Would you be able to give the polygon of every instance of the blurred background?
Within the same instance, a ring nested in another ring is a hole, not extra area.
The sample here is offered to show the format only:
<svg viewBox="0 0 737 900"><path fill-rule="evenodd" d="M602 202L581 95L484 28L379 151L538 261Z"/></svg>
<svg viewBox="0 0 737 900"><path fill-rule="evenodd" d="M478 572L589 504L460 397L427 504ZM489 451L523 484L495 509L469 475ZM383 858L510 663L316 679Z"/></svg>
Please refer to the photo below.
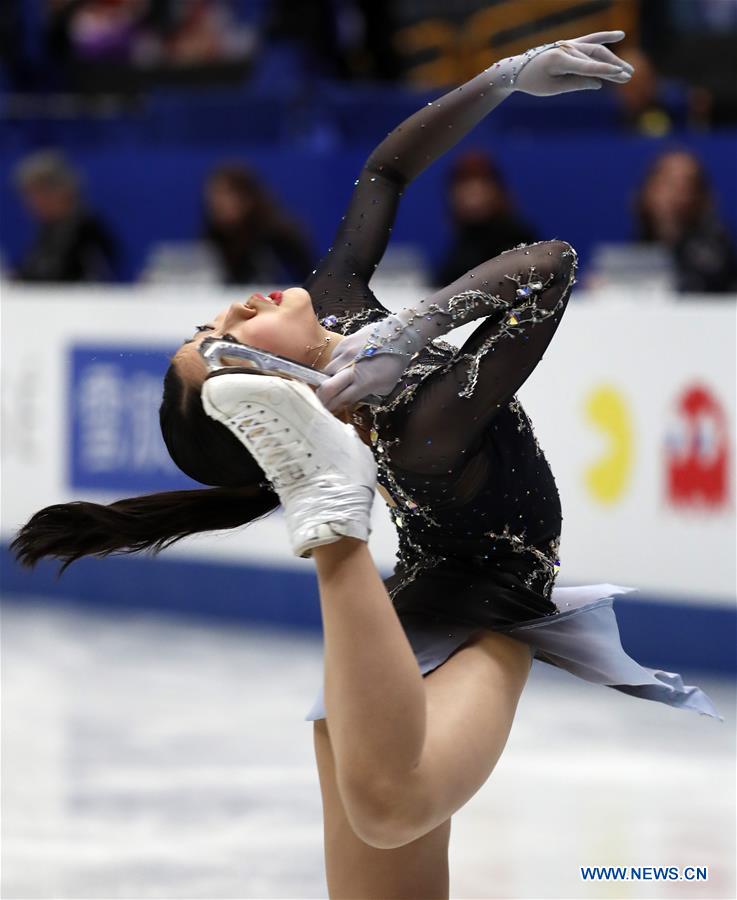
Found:
<svg viewBox="0 0 737 900"><path fill-rule="evenodd" d="M565 321L538 370L520 393L558 480L564 508L561 584L612 582L638 588L615 602L625 648L642 664L678 673L709 691L724 723L597 688L536 661L506 752L488 785L455 818L451 841L452 897L735 897L735 367L737 300L737 0L9 0L0 3L0 315L2 323L2 585L3 897L325 897L320 799L307 714L323 674L319 610L311 562L290 558L279 512L242 532L193 538L157 557L82 560L57 580L54 565L21 572L6 550L14 532L37 508L77 498L107 502L145 492L197 486L173 468L159 436L157 412L167 360L196 324L249 292L298 284L328 248L365 156L403 117L498 59L544 42L615 28L628 34L614 50L637 67L629 85L546 98L514 95L406 191L389 249L371 285L386 307L397 308L508 248L540 239L565 238L580 252L580 275ZM578 865L706 865L708 883L582 883ZM394 564L395 542L384 506L377 500L371 548L386 575ZM459 344L472 326L450 336Z"/></svg>

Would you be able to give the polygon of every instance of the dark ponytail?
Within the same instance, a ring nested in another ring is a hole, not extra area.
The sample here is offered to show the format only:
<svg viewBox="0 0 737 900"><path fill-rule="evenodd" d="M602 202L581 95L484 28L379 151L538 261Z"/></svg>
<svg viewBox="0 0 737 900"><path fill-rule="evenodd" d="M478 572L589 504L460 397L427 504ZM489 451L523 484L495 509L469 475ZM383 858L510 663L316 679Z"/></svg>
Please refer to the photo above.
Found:
<svg viewBox="0 0 737 900"><path fill-rule="evenodd" d="M130 553L149 550L155 553L185 537L197 533L235 528L260 518L279 506L278 496L265 480L265 475L250 454L226 428L208 417L201 404L199 390L186 386L173 364L166 373L160 416L162 435L173 460L183 472L201 483L218 486L207 489L173 491L120 500L107 506L81 501L49 506L34 514L20 530L10 547L22 564L31 566L48 555L63 561L61 571L80 557L88 555L105 556L115 552Z"/></svg>
<svg viewBox="0 0 737 900"><path fill-rule="evenodd" d="M144 550L158 551L189 535L200 532L235 528L263 516L275 507L274 500L259 488L210 488L199 490L173 491L120 500L107 506L83 501L53 505L40 510L21 528L11 546L21 564L32 566L41 558L50 556L63 560L62 571L78 558L88 555L105 556L115 552L132 553Z"/></svg>

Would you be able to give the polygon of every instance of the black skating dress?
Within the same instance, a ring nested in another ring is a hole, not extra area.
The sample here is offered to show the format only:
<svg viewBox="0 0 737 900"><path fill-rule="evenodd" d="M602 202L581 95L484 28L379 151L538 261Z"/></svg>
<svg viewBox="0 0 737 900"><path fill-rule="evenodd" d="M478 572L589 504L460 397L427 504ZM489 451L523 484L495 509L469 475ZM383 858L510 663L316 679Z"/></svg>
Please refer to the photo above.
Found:
<svg viewBox="0 0 737 900"><path fill-rule="evenodd" d="M555 588L562 517L555 479L516 393L540 361L563 316L576 275L576 252L564 241L548 241L512 249L478 267L427 299L458 310L454 327L481 315L480 323L460 349L437 338L422 348L380 408L360 407L353 420L369 433L380 483L388 495L399 544L397 566L385 584L424 675L430 673L481 628L503 632L531 645L537 658L584 678L634 695L720 717L707 695L696 686L684 685L680 675L643 667L623 651L612 600L629 589L606 584L575 588ZM384 252L404 187L467 131L496 103L489 103L478 77L407 119L373 151L360 174L331 249L305 283L320 322L333 331L348 334L388 314L368 285ZM326 717L321 691L306 719ZM477 304L462 302L481 295L485 301L483 314Z"/></svg>

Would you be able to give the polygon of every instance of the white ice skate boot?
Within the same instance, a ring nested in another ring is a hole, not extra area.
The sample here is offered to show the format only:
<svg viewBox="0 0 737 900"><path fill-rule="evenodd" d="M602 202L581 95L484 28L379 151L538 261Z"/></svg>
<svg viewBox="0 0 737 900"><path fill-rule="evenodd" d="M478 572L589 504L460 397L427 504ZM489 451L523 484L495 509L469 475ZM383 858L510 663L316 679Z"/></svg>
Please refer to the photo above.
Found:
<svg viewBox="0 0 737 900"><path fill-rule="evenodd" d="M376 483L376 466L372 455L353 427L340 421L325 408L306 384L280 377L235 373L219 375L205 380L201 393L204 410L209 416L225 425L249 451L264 471L281 500L293 552L299 557L309 557L314 547L334 542L345 535L367 541L370 533L370 515Z"/></svg>

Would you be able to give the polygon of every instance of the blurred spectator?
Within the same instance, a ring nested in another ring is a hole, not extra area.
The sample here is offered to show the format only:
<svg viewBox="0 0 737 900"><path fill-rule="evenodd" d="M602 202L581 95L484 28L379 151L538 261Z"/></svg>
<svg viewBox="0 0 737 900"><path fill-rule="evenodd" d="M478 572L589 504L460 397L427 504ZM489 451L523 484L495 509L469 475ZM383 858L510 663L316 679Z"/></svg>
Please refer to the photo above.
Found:
<svg viewBox="0 0 737 900"><path fill-rule="evenodd" d="M28 212L38 227L34 240L13 275L19 280L33 282L94 282L112 280L115 271L116 248L113 236L100 218L87 209L82 197L78 175L62 156L53 152L39 152L24 159L16 168L14 178Z"/></svg>
<svg viewBox="0 0 737 900"><path fill-rule="evenodd" d="M204 193L205 217L204 238L216 251L222 266L224 282L230 284L245 284L259 282L302 281L312 269L312 257L308 243L297 225L290 220L254 173L243 164L229 163L218 167L208 176Z"/></svg>
<svg viewBox="0 0 737 900"><path fill-rule="evenodd" d="M700 160L693 154L684 150L673 150L661 154L651 166L636 196L635 207L639 241L660 243L672 253L676 272L676 288L682 292L727 292L737 290L737 254L732 238L715 213L711 187L708 176Z"/></svg>
<svg viewBox="0 0 737 900"><path fill-rule="evenodd" d="M301 66L305 76L314 74L343 78L366 78L388 80L396 80L400 74L400 64L395 43L395 4L390 0L314 0L308 3L297 3L292 0L273 0L269 5L267 36L273 42L292 44L299 49Z"/></svg>
<svg viewBox="0 0 737 900"><path fill-rule="evenodd" d="M435 274L435 284L447 285L474 267L506 250L523 243L531 243L537 239L533 231L515 212L513 200L498 168L486 154L479 151L471 151L459 157L451 168L447 200L454 230L450 249L444 262Z"/></svg>
<svg viewBox="0 0 737 900"><path fill-rule="evenodd" d="M248 26L238 20L232 8L234 4L220 0L148 0L149 11L145 21L147 38L137 47L136 61L146 65L165 63L175 67L198 66L216 64L221 62L243 60L250 55L255 38Z"/></svg>
<svg viewBox="0 0 737 900"><path fill-rule="evenodd" d="M635 68L635 73L628 83L616 87L616 92L622 111L624 121L632 130L651 136L661 136L672 130L673 122L660 97L661 88L657 72L649 59L639 48L628 48L625 57Z"/></svg>
<svg viewBox="0 0 737 900"><path fill-rule="evenodd" d="M60 58L69 57L83 59L129 60L139 34L146 11L146 0L49 0L49 39L51 48Z"/></svg>
<svg viewBox="0 0 737 900"><path fill-rule="evenodd" d="M635 68L635 73L628 83L616 86L615 90L621 111L623 123L631 130L650 137L661 137L673 131L689 127L705 131L712 126L714 98L709 88L688 83L680 78L663 78L650 58L639 48L627 47L623 55Z"/></svg>
<svg viewBox="0 0 737 900"><path fill-rule="evenodd" d="M253 50L254 37L251 29L236 19L229 3L224 0L47 0L49 17L47 39L50 52L81 89L101 89L101 85L124 87L126 83L123 76L127 71L131 86L137 83L131 74L136 70L177 72L245 62Z"/></svg>
<svg viewBox="0 0 737 900"><path fill-rule="evenodd" d="M737 0L639 0L639 38L644 51L653 62L661 76L679 81L682 86L688 86L689 120L693 128L733 126L737 120L737 55L734 51L737 38Z"/></svg>

